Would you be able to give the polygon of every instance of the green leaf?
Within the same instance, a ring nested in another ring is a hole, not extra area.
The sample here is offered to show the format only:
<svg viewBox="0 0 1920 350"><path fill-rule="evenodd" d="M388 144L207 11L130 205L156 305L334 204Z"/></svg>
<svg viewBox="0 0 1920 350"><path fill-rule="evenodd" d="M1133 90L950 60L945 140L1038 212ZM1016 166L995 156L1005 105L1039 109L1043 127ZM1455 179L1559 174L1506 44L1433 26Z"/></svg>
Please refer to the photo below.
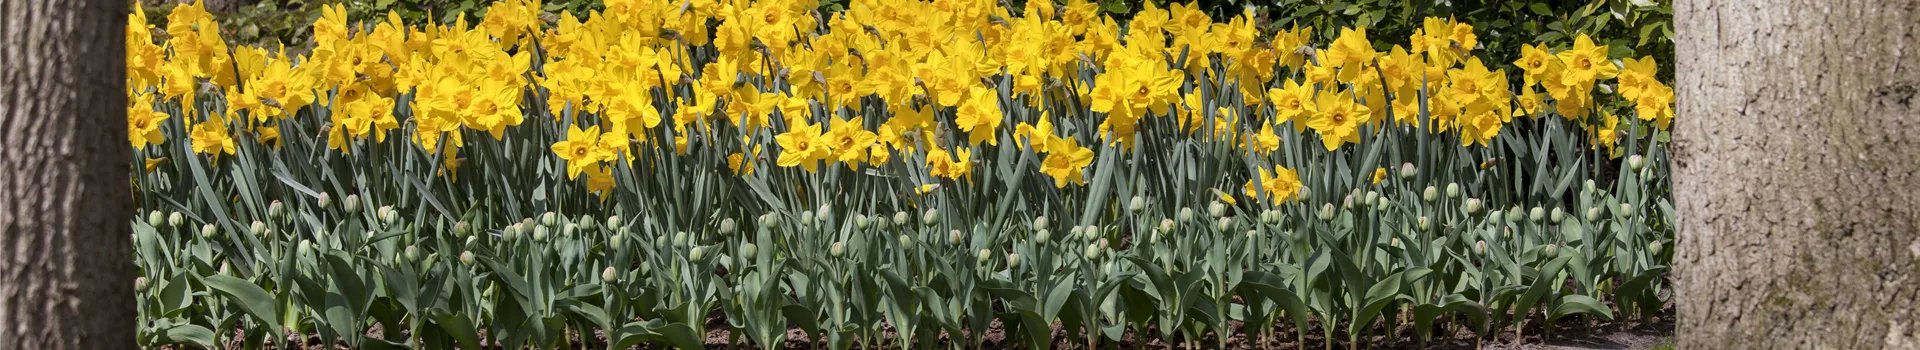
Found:
<svg viewBox="0 0 1920 350"><path fill-rule="evenodd" d="M1558 305L1553 308L1551 312L1551 318L1556 319L1575 314L1594 314L1599 315L1609 320L1613 318L1611 311L1594 298L1584 295L1575 294L1562 297Z"/></svg>
<svg viewBox="0 0 1920 350"><path fill-rule="evenodd" d="M268 325L274 334L282 334L281 325L276 317L275 298L266 291L250 282L236 278L223 275L202 276L202 283L208 285L212 290L229 298L237 304L244 312L253 317L258 321Z"/></svg>
<svg viewBox="0 0 1920 350"><path fill-rule="evenodd" d="M153 345L163 345L170 344L189 345L204 348L214 348L216 344L216 335L206 327L192 324L179 324L161 331L160 336Z"/></svg>

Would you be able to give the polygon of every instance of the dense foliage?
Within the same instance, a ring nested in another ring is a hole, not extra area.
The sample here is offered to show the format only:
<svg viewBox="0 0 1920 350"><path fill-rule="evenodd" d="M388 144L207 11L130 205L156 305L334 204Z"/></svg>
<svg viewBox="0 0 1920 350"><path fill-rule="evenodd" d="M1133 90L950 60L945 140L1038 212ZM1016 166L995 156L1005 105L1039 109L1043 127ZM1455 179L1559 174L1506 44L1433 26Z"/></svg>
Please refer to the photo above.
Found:
<svg viewBox="0 0 1920 350"><path fill-rule="evenodd" d="M1621 57L1583 33L1564 45L1527 45L1512 62L1485 62L1482 29L1446 18L1424 18L1408 37L1380 37L1352 27L1323 42L1304 26L1266 34L1246 14L1218 22L1191 4L1141 8L1124 28L1093 2L1001 8L990 1L859 0L830 15L794 1L610 1L599 11L544 20L540 1L518 0L493 4L479 21L409 26L397 10L378 20L352 21L344 6L327 6L314 24L309 54L230 45L215 19L195 4L172 9L162 27L136 11L127 29L130 143L139 216L133 220L143 345L212 345L237 329L252 349L296 332L355 347L558 347L572 341L699 347L717 310L730 334L755 344L779 346L792 326L830 347L891 346L977 346L994 322L1023 347L1054 347L1056 321L1071 347L1110 345L1129 333L1185 344L1225 340L1233 322L1254 339L1303 341L1310 332L1353 347L1408 324L1418 340L1463 329L1484 338L1533 323L1640 317L1663 309L1672 235L1665 132L1674 117L1672 94L1651 57Z"/></svg>

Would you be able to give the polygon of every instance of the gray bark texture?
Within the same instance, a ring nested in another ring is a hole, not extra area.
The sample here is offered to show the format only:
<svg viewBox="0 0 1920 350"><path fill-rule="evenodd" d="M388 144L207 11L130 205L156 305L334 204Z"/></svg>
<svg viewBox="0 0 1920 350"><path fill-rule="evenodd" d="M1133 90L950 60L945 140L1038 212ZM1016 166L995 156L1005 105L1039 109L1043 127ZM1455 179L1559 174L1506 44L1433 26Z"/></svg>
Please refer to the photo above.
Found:
<svg viewBox="0 0 1920 350"><path fill-rule="evenodd" d="M1673 180L1679 218L1676 265L1679 349L1738 349L1761 348L1822 349L1920 348L1920 238L1920 88L1920 0L1701 0L1675 2L1677 119Z"/></svg>
<svg viewBox="0 0 1920 350"><path fill-rule="evenodd" d="M126 0L0 0L0 168L0 250L0 349L118 349L135 347L134 273L129 222L132 208L129 171L130 150L126 134L124 34L128 5Z"/></svg>

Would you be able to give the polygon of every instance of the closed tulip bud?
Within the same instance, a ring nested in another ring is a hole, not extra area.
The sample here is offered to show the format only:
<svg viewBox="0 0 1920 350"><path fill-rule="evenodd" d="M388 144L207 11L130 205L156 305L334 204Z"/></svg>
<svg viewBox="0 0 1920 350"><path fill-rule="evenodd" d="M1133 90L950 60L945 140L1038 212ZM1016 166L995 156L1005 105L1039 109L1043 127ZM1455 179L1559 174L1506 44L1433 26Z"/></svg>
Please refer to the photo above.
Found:
<svg viewBox="0 0 1920 350"><path fill-rule="evenodd" d="M1482 240L1477 240L1475 247L1475 255L1482 255L1486 254L1486 243Z"/></svg>
<svg viewBox="0 0 1920 350"><path fill-rule="evenodd" d="M607 228L612 229L617 229L622 227L622 218L616 215L612 215L607 218L606 223Z"/></svg>
<svg viewBox="0 0 1920 350"><path fill-rule="evenodd" d="M1541 207L1535 206L1529 213L1529 220L1534 223L1538 224L1544 219L1546 215L1546 211Z"/></svg>
<svg viewBox="0 0 1920 350"><path fill-rule="evenodd" d="M752 257L757 256L757 245L753 243L744 243L740 249L740 253L742 257Z"/></svg>
<svg viewBox="0 0 1920 350"><path fill-rule="evenodd" d="M578 232L579 226L573 223L569 223L564 225L561 231L563 237L574 237Z"/></svg>
<svg viewBox="0 0 1920 350"><path fill-rule="evenodd" d="M862 214L857 214L853 216L853 221L855 228L863 230L868 228L870 223L869 218Z"/></svg>
<svg viewBox="0 0 1920 350"><path fill-rule="evenodd" d="M1430 221L1428 217L1424 216L1419 216L1416 220L1416 229L1423 231L1427 231L1430 227Z"/></svg>
<svg viewBox="0 0 1920 350"><path fill-rule="evenodd" d="M596 220L588 215L582 215L575 223L578 229L583 230L593 230L596 225Z"/></svg>
<svg viewBox="0 0 1920 350"><path fill-rule="evenodd" d="M1596 207L1588 210L1586 216L1587 221L1599 221L1603 217L1604 211L1600 208Z"/></svg>
<svg viewBox="0 0 1920 350"><path fill-rule="evenodd" d="M893 224L897 226L903 226L907 225L911 218L910 214L904 211L898 211L893 217Z"/></svg>
<svg viewBox="0 0 1920 350"><path fill-rule="evenodd" d="M1525 211L1517 205L1510 208L1506 213L1506 218L1509 223L1517 223L1525 218Z"/></svg>
<svg viewBox="0 0 1920 350"><path fill-rule="evenodd" d="M360 207L360 198L355 194L351 194L344 199L343 208L348 214L358 214Z"/></svg>
<svg viewBox="0 0 1920 350"><path fill-rule="evenodd" d="M1259 215L1260 222L1266 225L1277 225L1279 221L1278 213L1272 210L1263 210Z"/></svg>
<svg viewBox="0 0 1920 350"><path fill-rule="evenodd" d="M464 243L466 247L474 247L478 245L479 237L475 236L470 236L465 239Z"/></svg>
<svg viewBox="0 0 1920 350"><path fill-rule="evenodd" d="M204 238L211 239L215 237L218 233L217 227L212 224L204 224L199 231L200 235Z"/></svg>
<svg viewBox="0 0 1920 350"><path fill-rule="evenodd" d="M601 274L602 281L608 284L612 284L618 282L618 273L614 267L609 266L604 269Z"/></svg>
<svg viewBox="0 0 1920 350"><path fill-rule="evenodd" d="M183 214L179 212L173 212L169 214L167 222L169 227L174 227L176 228L184 226L185 222L185 218Z"/></svg>
<svg viewBox="0 0 1920 350"><path fill-rule="evenodd" d="M136 277L134 282L134 286L137 292L143 292L147 291L150 287L150 283L147 278L143 277Z"/></svg>
<svg viewBox="0 0 1920 350"><path fill-rule="evenodd" d="M844 242L835 242L831 244L829 252L832 257L842 257L845 250L844 246L845 246Z"/></svg>
<svg viewBox="0 0 1920 350"><path fill-rule="evenodd" d="M948 241L949 245L958 245L962 243L963 235L960 230L954 229L956 230L950 230L948 237Z"/></svg>
<svg viewBox="0 0 1920 350"><path fill-rule="evenodd" d="M1150 232L1149 237L1147 242L1151 244L1158 244L1162 237L1164 231L1158 230Z"/></svg>
<svg viewBox="0 0 1920 350"><path fill-rule="evenodd" d="M1482 210L1483 205L1480 199L1476 198L1471 198L1464 201L1463 208L1468 215L1477 214Z"/></svg>
<svg viewBox="0 0 1920 350"><path fill-rule="evenodd" d="M1635 208L1630 204L1624 203L1620 205L1620 215L1624 218L1631 218L1635 212Z"/></svg>
<svg viewBox="0 0 1920 350"><path fill-rule="evenodd" d="M1489 212L1489 218L1497 223L1504 221L1504 211L1495 209Z"/></svg>
<svg viewBox="0 0 1920 350"><path fill-rule="evenodd" d="M1147 202L1144 198L1139 196L1136 196L1131 199L1128 207L1131 212L1136 212L1142 211L1146 209Z"/></svg>
<svg viewBox="0 0 1920 350"><path fill-rule="evenodd" d="M397 210L396 210L389 206L384 206L380 209L381 213L381 219L385 225L390 226L397 224L399 219Z"/></svg>
<svg viewBox="0 0 1920 350"><path fill-rule="evenodd" d="M1426 187L1423 193L1422 199L1426 202L1431 203L1437 200L1439 193L1437 187L1429 185L1431 186Z"/></svg>
<svg viewBox="0 0 1920 350"><path fill-rule="evenodd" d="M1043 243L1047 242L1050 238L1050 231L1046 229L1042 228L1035 231L1032 237L1032 240L1038 242Z"/></svg>
<svg viewBox="0 0 1920 350"><path fill-rule="evenodd" d="M1551 210L1549 216L1550 222L1554 224L1560 224L1564 219L1565 213L1562 208L1556 207Z"/></svg>
<svg viewBox="0 0 1920 350"><path fill-rule="evenodd" d="M284 205L280 200L275 200L270 203L268 212L270 217L276 219L284 218L286 214Z"/></svg>
<svg viewBox="0 0 1920 350"><path fill-rule="evenodd" d="M1070 240L1076 239L1083 234L1085 230L1085 226L1072 226L1070 230L1069 235L1066 239Z"/></svg>
<svg viewBox="0 0 1920 350"><path fill-rule="evenodd" d="M545 226L536 226L533 230L532 237L534 241L539 242L546 242L549 235L549 229Z"/></svg>
<svg viewBox="0 0 1920 350"><path fill-rule="evenodd" d="M1105 249L1110 247L1109 242L1107 239L1103 238L1097 240L1095 244L1102 249Z"/></svg>
<svg viewBox="0 0 1920 350"><path fill-rule="evenodd" d="M1184 207L1177 213L1176 218L1181 222L1191 222L1194 216L1194 210L1189 207Z"/></svg>
<svg viewBox="0 0 1920 350"><path fill-rule="evenodd" d="M264 235L268 233L268 228L264 222L258 221L254 221L250 226L250 232L257 236Z"/></svg>
<svg viewBox="0 0 1920 350"><path fill-rule="evenodd" d="M402 255L405 260L409 262L418 262L420 257L419 252L419 248L413 245L409 245L404 251L403 255Z"/></svg>
<svg viewBox="0 0 1920 350"><path fill-rule="evenodd" d="M1448 198L1455 199L1460 199L1464 195L1462 190L1460 186L1456 183L1449 183L1446 188L1446 193Z"/></svg>
<svg viewBox="0 0 1920 350"><path fill-rule="evenodd" d="M1374 206L1375 210L1384 211L1391 208L1392 202L1383 196L1383 197L1376 201Z"/></svg>
<svg viewBox="0 0 1920 350"><path fill-rule="evenodd" d="M690 234L684 231L678 231L673 235L672 240L672 245L677 248L682 248L687 247L689 242L689 238Z"/></svg>
<svg viewBox="0 0 1920 350"><path fill-rule="evenodd" d="M310 256L314 254L314 250L312 241L304 239L298 243L297 248L298 254L301 256Z"/></svg>
<svg viewBox="0 0 1920 350"><path fill-rule="evenodd" d="M1303 201L1308 201L1312 199L1312 190L1306 187L1302 187L1298 189L1296 196L1298 200Z"/></svg>
<svg viewBox="0 0 1920 350"><path fill-rule="evenodd" d="M1355 196L1350 194L1343 198L1341 209L1347 210L1351 210L1354 205ZM1364 200L1364 198L1361 199Z"/></svg>
<svg viewBox="0 0 1920 350"><path fill-rule="evenodd" d="M1400 239L1396 237L1391 239L1390 244L1391 247L1399 248L1402 247L1402 243Z"/></svg>
<svg viewBox="0 0 1920 350"><path fill-rule="evenodd" d="M696 262L704 261L705 256L706 252L706 247L702 246L691 247L689 254L689 260Z"/></svg>
<svg viewBox="0 0 1920 350"><path fill-rule="evenodd" d="M1256 230L1247 230L1245 233L1246 238L1250 240L1256 239L1258 236L1258 231Z"/></svg>
<svg viewBox="0 0 1920 350"><path fill-rule="evenodd" d="M913 246L913 242L912 238L904 234L902 234L897 236L898 244L903 248L908 248Z"/></svg>
<svg viewBox="0 0 1920 350"><path fill-rule="evenodd" d="M1640 179L1647 179L1652 177L1652 168L1644 168L1640 170Z"/></svg>
<svg viewBox="0 0 1920 350"><path fill-rule="evenodd" d="M162 225L166 224L166 219L165 215L162 211L156 210L150 212L147 218L147 222L150 226L157 227L162 227Z"/></svg>
<svg viewBox="0 0 1920 350"><path fill-rule="evenodd" d="M1227 232L1233 228L1233 222L1232 218L1228 217L1223 217L1217 220L1216 229L1222 232Z"/></svg>
<svg viewBox="0 0 1920 350"><path fill-rule="evenodd" d="M1097 244L1090 244L1085 248L1084 252L1085 258L1090 260L1099 258L1102 251L1101 247Z"/></svg>
<svg viewBox="0 0 1920 350"><path fill-rule="evenodd" d="M608 236L608 249L613 251L617 251L621 249L624 242L623 235L616 234Z"/></svg>
<svg viewBox="0 0 1920 350"><path fill-rule="evenodd" d="M1365 196L1366 204L1370 205L1376 205L1380 202L1382 198L1377 191L1368 191Z"/></svg>
<svg viewBox="0 0 1920 350"><path fill-rule="evenodd" d="M1649 252L1653 255L1660 255L1663 251L1663 241L1656 240L1649 243Z"/></svg>
<svg viewBox="0 0 1920 350"><path fill-rule="evenodd" d="M1548 244L1542 249L1543 256L1548 257L1555 257L1559 255L1558 248L1555 244Z"/></svg>
<svg viewBox="0 0 1920 350"><path fill-rule="evenodd" d="M1595 181L1591 179L1589 179L1584 182L1584 190L1589 194L1596 194L1598 191Z"/></svg>
<svg viewBox="0 0 1920 350"><path fill-rule="evenodd" d="M521 233L522 229L520 224L516 223L517 224L511 224L502 229L501 235L502 239L509 242L516 241Z"/></svg>
<svg viewBox="0 0 1920 350"><path fill-rule="evenodd" d="M472 266L475 262L475 257L472 251L464 251L458 258L461 263L465 265Z"/></svg>
<svg viewBox="0 0 1920 350"><path fill-rule="evenodd" d="M876 215L868 218L870 225L876 229L881 230L885 230L889 228L892 221L885 217Z"/></svg>
<svg viewBox="0 0 1920 350"><path fill-rule="evenodd" d="M464 236L468 235L472 233L472 228L470 223L466 221L459 221L454 226L454 234L457 236Z"/></svg>
<svg viewBox="0 0 1920 350"><path fill-rule="evenodd" d="M832 208L830 204L826 204L819 207L815 212L816 220L824 224L831 219Z"/></svg>
<svg viewBox="0 0 1920 350"><path fill-rule="evenodd" d="M1034 230L1042 230L1048 228L1049 221L1045 215L1035 217L1032 221L1030 228Z"/></svg>
<svg viewBox="0 0 1920 350"><path fill-rule="evenodd" d="M977 253L977 263L984 265L990 263L992 255L992 251L989 249L980 249Z"/></svg>
<svg viewBox="0 0 1920 350"><path fill-rule="evenodd" d="M1007 258L1008 268L1018 268L1021 263L1021 256L1017 253L1008 253Z"/></svg>
<svg viewBox="0 0 1920 350"><path fill-rule="evenodd" d="M1157 233L1164 233L1169 232L1175 228L1175 222L1170 219L1163 219L1160 223L1157 228Z"/></svg>
<svg viewBox="0 0 1920 350"><path fill-rule="evenodd" d="M632 228L623 226L616 231L618 235L625 236L630 236L632 233Z"/></svg>
<svg viewBox="0 0 1920 350"><path fill-rule="evenodd" d="M1336 211L1336 207L1331 203L1327 203L1322 206L1318 213L1319 220L1326 221L1331 220L1334 218Z"/></svg>
<svg viewBox="0 0 1920 350"><path fill-rule="evenodd" d="M329 194L325 192L322 192L318 194L316 201L318 205L321 209L329 209L332 202L331 198Z"/></svg>
<svg viewBox="0 0 1920 350"><path fill-rule="evenodd" d="M939 220L939 211L936 209L929 208L922 214L921 219L923 224L930 226L938 224Z"/></svg>
<svg viewBox="0 0 1920 350"><path fill-rule="evenodd" d="M801 228L811 227L814 220L814 216L812 211L803 211L799 216L799 223Z"/></svg>
<svg viewBox="0 0 1920 350"><path fill-rule="evenodd" d="M1633 155L1628 158L1627 164L1631 170L1637 171L1643 168L1644 164L1644 157L1640 155Z"/></svg>
<svg viewBox="0 0 1920 350"><path fill-rule="evenodd" d="M1417 176L1418 172L1416 168L1411 162L1403 164L1400 169L1399 175L1402 180L1410 180L1414 177Z"/></svg>
<svg viewBox="0 0 1920 350"><path fill-rule="evenodd" d="M1208 208L1208 212L1211 216L1216 218L1223 217L1226 215L1227 208L1226 204L1216 201L1209 204Z"/></svg>

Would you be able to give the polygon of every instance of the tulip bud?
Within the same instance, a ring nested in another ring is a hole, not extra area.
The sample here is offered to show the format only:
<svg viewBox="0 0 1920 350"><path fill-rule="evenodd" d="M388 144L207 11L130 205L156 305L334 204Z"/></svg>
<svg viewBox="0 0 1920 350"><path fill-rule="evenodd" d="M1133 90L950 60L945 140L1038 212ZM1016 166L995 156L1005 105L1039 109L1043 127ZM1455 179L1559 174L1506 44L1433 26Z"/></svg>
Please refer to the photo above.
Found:
<svg viewBox="0 0 1920 350"><path fill-rule="evenodd" d="M1157 228L1157 233L1164 233L1169 232L1175 228L1175 222L1170 219L1163 219L1160 223Z"/></svg>
<svg viewBox="0 0 1920 350"><path fill-rule="evenodd" d="M1467 214L1471 215L1479 213L1482 208L1483 204L1481 200L1477 198L1471 198L1464 201L1463 208Z"/></svg>
<svg viewBox="0 0 1920 350"><path fill-rule="evenodd" d="M147 291L150 287L150 283L146 277L142 276L143 277L136 277L134 282L134 286L137 292L143 292Z"/></svg>
<svg viewBox="0 0 1920 350"><path fill-rule="evenodd" d="M1021 256L1017 253L1009 253L1007 256L1008 266L1010 269L1019 267L1021 263Z"/></svg>
<svg viewBox="0 0 1920 350"><path fill-rule="evenodd" d="M963 235L960 230L955 229L950 231L948 237L948 241L949 245L958 245L962 243Z"/></svg>
<svg viewBox="0 0 1920 350"><path fill-rule="evenodd" d="M707 248L703 246L697 246L691 248L689 252L689 260L696 262L704 261L705 256Z"/></svg>
<svg viewBox="0 0 1920 350"><path fill-rule="evenodd" d="M1584 182L1584 190L1589 194L1596 194L1598 191L1595 181L1591 179L1589 179Z"/></svg>
<svg viewBox="0 0 1920 350"><path fill-rule="evenodd" d="M1543 257L1557 257L1559 253L1558 248L1555 244L1548 244L1542 249Z"/></svg>
<svg viewBox="0 0 1920 350"><path fill-rule="evenodd" d="M381 208L382 213L381 218L385 225L392 226L398 223L399 214L396 210L389 206L385 206Z"/></svg>
<svg viewBox="0 0 1920 350"><path fill-rule="evenodd" d="M1102 247L1097 244L1090 244L1085 248L1084 252L1085 258L1090 260L1094 259L1098 259L1102 251Z"/></svg>
<svg viewBox="0 0 1920 350"><path fill-rule="evenodd" d="M977 263L984 265L990 263L992 255L991 249L980 249L977 253Z"/></svg>
<svg viewBox="0 0 1920 350"><path fill-rule="evenodd" d="M741 246L740 251L741 257L745 258L754 257L757 255L757 245L753 243L746 243Z"/></svg>
<svg viewBox="0 0 1920 350"><path fill-rule="evenodd" d="M1224 217L1226 214L1227 208L1225 204L1217 201L1213 201L1215 202L1210 203L1208 208L1208 212L1210 216L1215 218Z"/></svg>
<svg viewBox="0 0 1920 350"><path fill-rule="evenodd" d="M1276 211L1271 210L1267 210L1262 212L1260 216L1262 222L1267 225L1277 225L1280 223L1282 214Z"/></svg>
<svg viewBox="0 0 1920 350"><path fill-rule="evenodd" d="M911 219L910 214L904 211L898 211L893 217L893 224L897 226L905 226Z"/></svg>
<svg viewBox="0 0 1920 350"><path fill-rule="evenodd" d="M176 227L176 228L184 226L185 222L185 219L183 214L179 212L172 212L168 217L168 226L171 227Z"/></svg>
<svg viewBox="0 0 1920 350"><path fill-rule="evenodd" d="M1477 240L1475 247L1475 255L1482 255L1486 254L1486 243L1482 240Z"/></svg>
<svg viewBox="0 0 1920 350"><path fill-rule="evenodd" d="M535 226L532 237L534 241L539 242L546 242L549 235L549 229L545 226Z"/></svg>
<svg viewBox="0 0 1920 350"><path fill-rule="evenodd" d="M932 226L938 224L939 220L939 213L937 209L930 208L926 210L923 214L921 218L924 225Z"/></svg>
<svg viewBox="0 0 1920 350"><path fill-rule="evenodd" d="M1036 217L1032 220L1030 228L1034 230L1045 230L1048 226L1048 220L1046 216L1042 215Z"/></svg>
<svg viewBox="0 0 1920 350"><path fill-rule="evenodd" d="M1649 243L1649 252L1653 255L1660 255L1663 251L1663 241L1656 240Z"/></svg>
<svg viewBox="0 0 1920 350"><path fill-rule="evenodd" d="M1344 199L1342 203L1341 209L1345 210L1349 210L1353 209L1355 196L1349 193ZM1364 198L1361 199L1364 200Z"/></svg>
<svg viewBox="0 0 1920 350"><path fill-rule="evenodd" d="M1509 209L1506 213L1506 218L1509 223L1517 223L1525 217L1525 211L1521 208L1516 205Z"/></svg>
<svg viewBox="0 0 1920 350"><path fill-rule="evenodd" d="M1375 205L1380 202L1382 198L1377 191L1367 191L1365 198L1365 203L1370 206Z"/></svg>
<svg viewBox="0 0 1920 350"><path fill-rule="evenodd" d="M270 203L268 212L270 217L276 219L284 218L286 213L284 205L280 200L275 200Z"/></svg>
<svg viewBox="0 0 1920 350"><path fill-rule="evenodd" d="M454 226L454 232L456 236L466 236L472 233L472 228L470 223L466 221L459 221Z"/></svg>
<svg viewBox="0 0 1920 350"><path fill-rule="evenodd" d="M1404 163L1400 169L1399 175L1402 180L1410 180L1418 174L1417 170L1413 164L1409 162L1410 163Z"/></svg>
<svg viewBox="0 0 1920 350"><path fill-rule="evenodd" d="M1425 216L1418 216L1416 220L1416 229L1420 231L1427 231L1430 227L1430 220Z"/></svg>
<svg viewBox="0 0 1920 350"><path fill-rule="evenodd" d="M862 214L856 214L853 218L854 225L858 229L864 230L868 228L870 224L870 219L866 216Z"/></svg>
<svg viewBox="0 0 1920 350"><path fill-rule="evenodd" d="M1131 212L1139 212L1146 209L1147 202L1144 198L1139 196L1136 196L1131 199L1128 207Z"/></svg>
<svg viewBox="0 0 1920 350"><path fill-rule="evenodd" d="M803 211L799 216L799 221L800 227L804 228L811 227L813 223L815 217L812 211Z"/></svg>
<svg viewBox="0 0 1920 350"><path fill-rule="evenodd" d="M1390 244L1391 247L1399 248L1403 246L1402 245L1400 238L1396 237L1395 237L1391 239Z"/></svg>
<svg viewBox="0 0 1920 350"><path fill-rule="evenodd" d="M408 262L418 262L420 257L419 252L419 248L413 245L409 245L404 251L403 256Z"/></svg>
<svg viewBox="0 0 1920 350"><path fill-rule="evenodd" d="M1085 230L1085 226L1072 226L1069 233L1068 240L1076 239L1082 235Z"/></svg>
<svg viewBox="0 0 1920 350"><path fill-rule="evenodd" d="M1456 183L1449 183L1446 188L1446 193L1448 198L1455 199L1460 199L1464 195L1461 187Z"/></svg>
<svg viewBox="0 0 1920 350"><path fill-rule="evenodd" d="M470 236L465 239L464 244L467 247L474 247L478 245L479 237L475 236Z"/></svg>
<svg viewBox="0 0 1920 350"><path fill-rule="evenodd" d="M1182 223L1189 222L1193 219L1194 215L1194 210L1189 207L1183 207L1177 214L1176 218Z"/></svg>
<svg viewBox="0 0 1920 350"><path fill-rule="evenodd" d="M688 246L689 242L689 236L690 234L684 231L678 231L673 235L672 240L672 245L677 248L683 248Z"/></svg>
<svg viewBox="0 0 1920 350"><path fill-rule="evenodd" d="M345 198L345 202L343 204L343 209L349 214L358 214L360 207L360 198L355 194L351 194Z"/></svg>
<svg viewBox="0 0 1920 350"><path fill-rule="evenodd" d="M1233 221L1231 217L1223 217L1219 218L1216 224L1216 229L1222 232L1227 232L1233 228Z"/></svg>
<svg viewBox="0 0 1920 350"><path fill-rule="evenodd" d="M1587 221L1591 222L1594 221L1599 221L1603 217L1604 211L1600 208L1596 207L1588 210L1586 217Z"/></svg>
<svg viewBox="0 0 1920 350"><path fill-rule="evenodd" d="M1432 203L1438 199L1438 190L1435 186L1431 186L1426 187L1423 193L1422 197L1425 202Z"/></svg>
<svg viewBox="0 0 1920 350"><path fill-rule="evenodd" d="M1036 242L1044 243L1048 241L1050 237L1050 231L1046 229L1042 228L1035 231L1031 239Z"/></svg>
<svg viewBox="0 0 1920 350"><path fill-rule="evenodd" d="M1318 214L1319 219L1323 221L1328 221L1333 219L1336 213L1336 207L1331 203L1325 203L1319 211Z"/></svg>
<svg viewBox="0 0 1920 350"><path fill-rule="evenodd" d="M913 242L912 238L904 234L896 236L899 244L902 248L909 248L913 246Z"/></svg>
<svg viewBox="0 0 1920 350"><path fill-rule="evenodd" d="M1376 211L1384 211L1391 208L1392 202L1383 196L1378 200L1373 203Z"/></svg>
<svg viewBox="0 0 1920 350"><path fill-rule="evenodd" d="M218 230L216 226L212 224L204 224L201 228L199 232L202 237L208 239L212 239L218 234Z"/></svg>
<svg viewBox="0 0 1920 350"><path fill-rule="evenodd" d="M1541 207L1536 206L1530 211L1529 216L1529 220L1534 223L1538 224L1544 219L1546 215L1546 211Z"/></svg>
<svg viewBox="0 0 1920 350"><path fill-rule="evenodd" d="M1625 203L1620 204L1620 216L1624 218L1630 218L1634 215L1635 209L1631 204Z"/></svg>
<svg viewBox="0 0 1920 350"><path fill-rule="evenodd" d="M147 219L147 223L151 226L156 227L162 227L162 225L166 224L166 218L164 212L157 210L155 210L150 212Z"/></svg>
<svg viewBox="0 0 1920 350"><path fill-rule="evenodd" d="M844 252L844 242L835 242L831 244L829 252L832 257L839 257L843 256Z"/></svg>
<svg viewBox="0 0 1920 350"><path fill-rule="evenodd" d="M1298 189L1296 196L1298 200L1303 201L1308 201L1312 199L1312 190L1307 187L1302 187Z"/></svg>
<svg viewBox="0 0 1920 350"><path fill-rule="evenodd" d="M593 230L596 225L596 221L592 216L583 214L577 219L573 225L577 226L578 229L583 230Z"/></svg>
<svg viewBox="0 0 1920 350"><path fill-rule="evenodd" d="M314 253L313 243L309 240L303 239L298 243L297 248L298 254L301 256L312 256Z"/></svg>
<svg viewBox="0 0 1920 350"><path fill-rule="evenodd" d="M831 218L832 208L830 204L825 204L818 208L815 212L816 217L815 220L823 224L823 225L830 221Z"/></svg>
<svg viewBox="0 0 1920 350"><path fill-rule="evenodd" d="M607 218L606 223L607 228L611 229L615 229L622 228L622 218L617 215L612 215Z"/></svg>
<svg viewBox="0 0 1920 350"><path fill-rule="evenodd" d="M577 234L579 227L577 224L569 223L564 225L561 231L563 237L573 237Z"/></svg>
<svg viewBox="0 0 1920 350"><path fill-rule="evenodd" d="M332 203L331 198L329 194L325 192L320 192L317 197L317 202L318 206L322 209L329 209Z"/></svg>
<svg viewBox="0 0 1920 350"><path fill-rule="evenodd" d="M458 258L461 263L465 265L472 266L475 262L475 257L472 251L464 251Z"/></svg>
<svg viewBox="0 0 1920 350"><path fill-rule="evenodd" d="M619 275L614 267L609 266L604 269L601 274L601 277L604 283L609 284L617 283Z"/></svg>
<svg viewBox="0 0 1920 350"><path fill-rule="evenodd" d="M1643 168L1644 164L1644 157L1640 155L1633 155L1629 157L1627 162L1629 169L1637 171Z"/></svg>
<svg viewBox="0 0 1920 350"><path fill-rule="evenodd" d="M250 226L250 230L253 234L257 236L266 235L269 229L264 222L258 221L254 221Z"/></svg>
<svg viewBox="0 0 1920 350"><path fill-rule="evenodd" d="M612 251L618 251L622 248L624 241L623 235L619 234L615 234L608 237L608 249Z"/></svg>

